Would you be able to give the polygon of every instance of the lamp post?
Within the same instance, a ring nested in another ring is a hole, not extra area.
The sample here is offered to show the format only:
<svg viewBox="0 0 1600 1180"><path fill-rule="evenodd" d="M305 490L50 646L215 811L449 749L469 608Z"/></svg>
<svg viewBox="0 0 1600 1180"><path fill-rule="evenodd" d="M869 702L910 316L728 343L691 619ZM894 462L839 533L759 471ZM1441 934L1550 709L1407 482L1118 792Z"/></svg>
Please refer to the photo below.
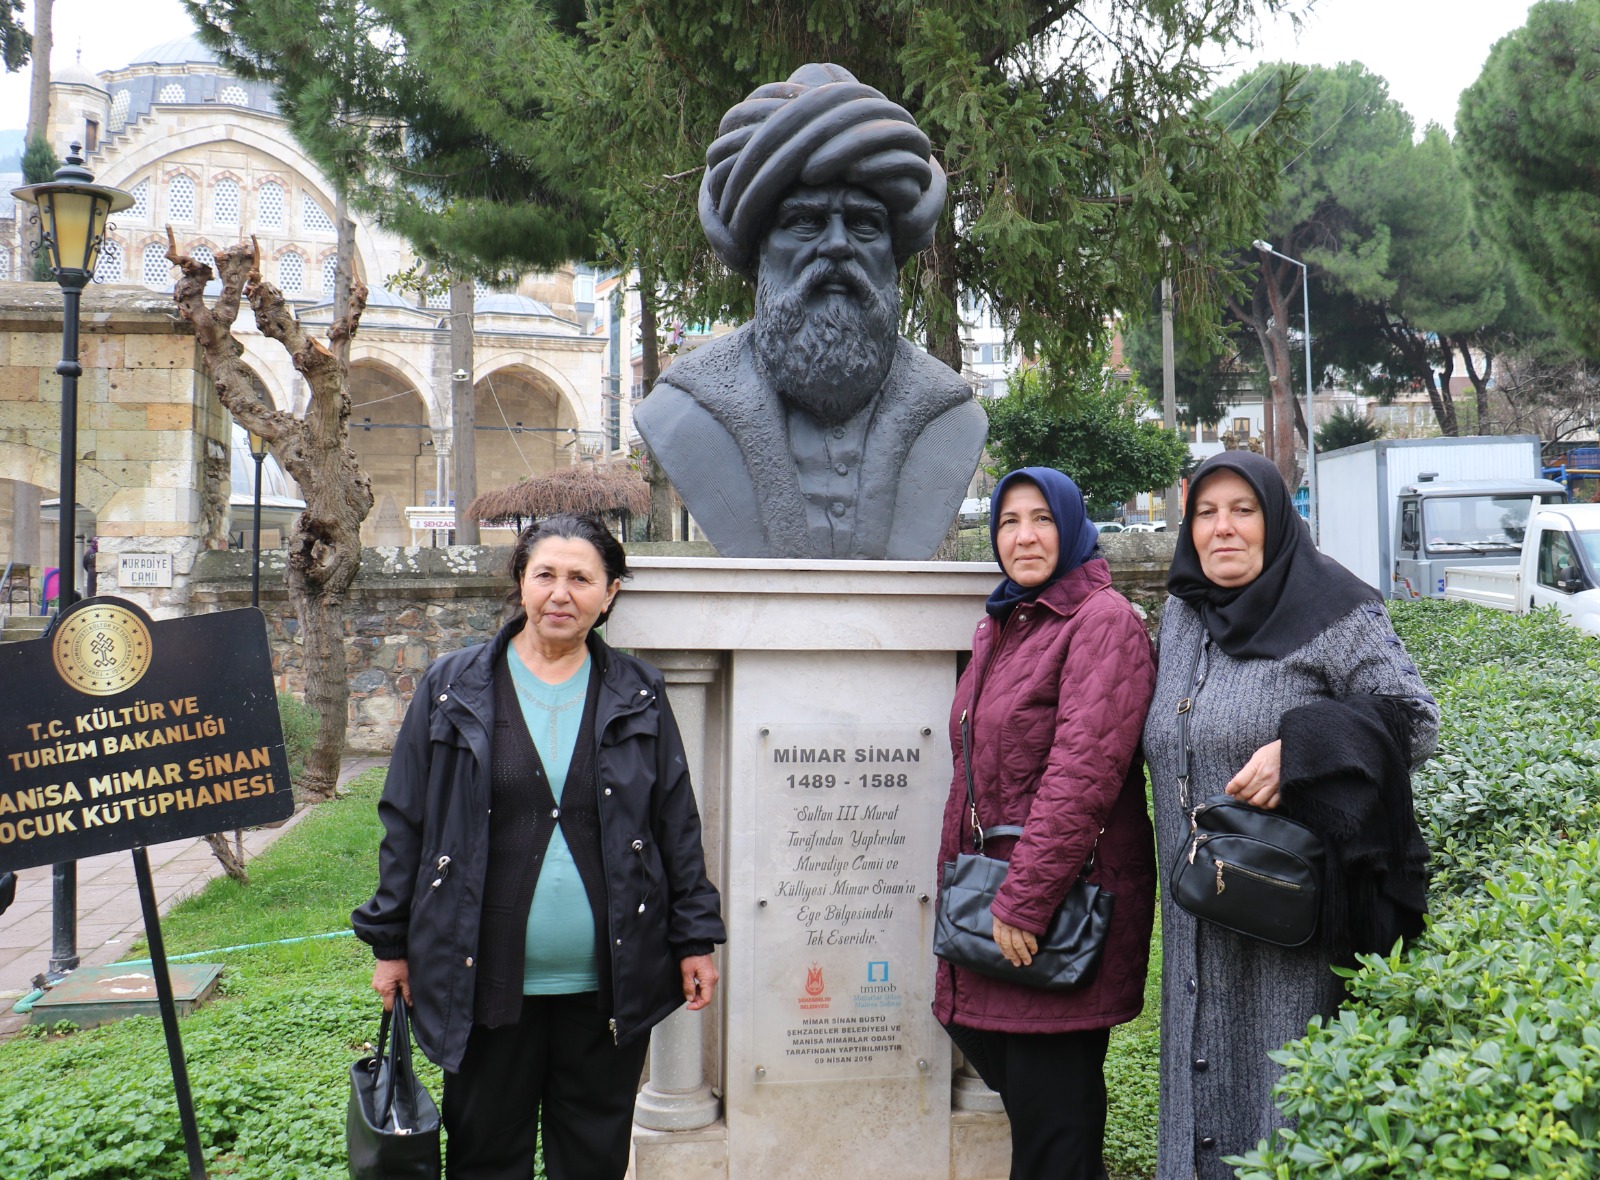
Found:
<svg viewBox="0 0 1600 1180"><path fill-rule="evenodd" d="M251 600L252 607L259 608L262 477L262 467L268 448L267 440L251 431L248 435L250 452L254 461L255 471L253 521Z"/></svg>
<svg viewBox="0 0 1600 1180"><path fill-rule="evenodd" d="M1309 273L1307 264L1278 251L1265 241L1257 239L1251 243L1257 250L1272 255L1300 268L1302 272L1302 284L1306 386L1308 504L1310 529L1314 543L1319 540L1319 508L1316 469L1316 452L1310 321L1309 316Z"/></svg>
<svg viewBox="0 0 1600 1180"><path fill-rule="evenodd" d="M77 379L83 372L78 360L78 336L81 293L93 276L109 214L131 207L134 198L124 191L95 184L80 155L81 145L72 143L65 162L50 181L11 190L14 197L33 206L41 229L40 247L48 249L53 275L63 291L64 307L62 358L55 369L62 380L61 437L59 491L57 615L69 608L75 596L76 456ZM47 979L56 981L76 968L79 962L76 945L76 865L72 862L53 866L53 937Z"/></svg>

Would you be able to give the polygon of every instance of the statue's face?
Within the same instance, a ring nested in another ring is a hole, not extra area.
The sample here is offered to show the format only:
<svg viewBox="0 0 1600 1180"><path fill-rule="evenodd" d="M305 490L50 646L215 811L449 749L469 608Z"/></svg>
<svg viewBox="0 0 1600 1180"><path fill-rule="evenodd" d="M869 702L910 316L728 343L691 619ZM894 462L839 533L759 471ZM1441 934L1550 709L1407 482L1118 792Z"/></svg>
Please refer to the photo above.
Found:
<svg viewBox="0 0 1600 1180"><path fill-rule="evenodd" d="M760 257L761 277L774 291L788 294L812 264L824 260L858 265L873 288L893 287L898 280L887 207L864 191L850 186L839 185L822 188L800 187L779 205L772 225L763 242ZM861 299L851 284L837 281L824 282L808 294L807 305L813 307L837 297Z"/></svg>
<svg viewBox="0 0 1600 1180"><path fill-rule="evenodd" d="M756 298L755 349L765 371L785 400L829 424L845 422L872 402L892 366L898 332L899 304L897 273L887 207L864 191L844 184L827 187L795 189L779 206L761 247Z"/></svg>

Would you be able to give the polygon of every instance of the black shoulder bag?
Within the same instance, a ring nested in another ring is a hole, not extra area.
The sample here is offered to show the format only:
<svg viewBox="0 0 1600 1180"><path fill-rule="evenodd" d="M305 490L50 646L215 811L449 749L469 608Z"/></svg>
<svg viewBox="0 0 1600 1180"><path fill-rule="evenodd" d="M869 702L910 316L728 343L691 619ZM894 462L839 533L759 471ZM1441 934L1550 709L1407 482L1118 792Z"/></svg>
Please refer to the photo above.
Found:
<svg viewBox="0 0 1600 1180"><path fill-rule="evenodd" d="M1190 667L1188 692L1178 705L1178 782L1181 806L1190 814L1191 832L1172 869L1170 887L1174 902L1190 914L1248 937L1288 947L1304 945L1315 935L1320 911L1324 856L1322 840L1312 829L1273 810L1259 808L1220 793L1191 806L1189 717L1193 701L1204 681L1198 666L1207 636L1202 629Z"/></svg>
<svg viewBox="0 0 1600 1180"><path fill-rule="evenodd" d="M985 830L978 821L971 763L969 712L963 711L961 727L967 798L975 851L945 864L936 916L933 949L936 956L968 971L1043 990L1064 991L1086 984L1098 965L1112 916L1115 895L1086 879L1095 857L1093 853L1054 915L1028 966L1015 966L1004 957L993 937L992 902L1007 876L1008 862L983 855L986 836L1021 836L1023 827L1004 824Z"/></svg>
<svg viewBox="0 0 1600 1180"><path fill-rule="evenodd" d="M375 1053L350 1065L351 1092L347 1112L346 1137L350 1180L440 1180L440 1116L434 1101L412 1071L411 1040L407 1005L397 989L392 1012L384 1012ZM386 1051L392 1018L394 1036Z"/></svg>

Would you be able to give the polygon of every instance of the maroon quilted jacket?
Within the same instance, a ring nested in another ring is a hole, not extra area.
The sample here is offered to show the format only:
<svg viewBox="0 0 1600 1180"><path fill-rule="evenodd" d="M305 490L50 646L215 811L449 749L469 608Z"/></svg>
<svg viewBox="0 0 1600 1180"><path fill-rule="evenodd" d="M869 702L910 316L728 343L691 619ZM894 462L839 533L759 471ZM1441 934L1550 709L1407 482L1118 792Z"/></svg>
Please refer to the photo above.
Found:
<svg viewBox="0 0 1600 1180"><path fill-rule="evenodd" d="M1023 824L1021 838L988 840L986 851L1011 862L993 912L1011 925L1040 934L1099 841L1090 879L1116 895L1111 928L1100 966L1090 983L1069 992L1047 992L976 975L939 962L933 1011L941 1022L1008 1032L1048 1033L1107 1027L1133 1019L1142 1009L1156 886L1152 827L1147 813L1140 736L1154 684L1153 647L1131 604L1112 589L1107 563L1095 557L1016 609L1003 625L986 618L976 629L972 660L959 681L950 719L955 773L943 820L939 863L972 849L962 764L960 716L972 708L972 765L980 820L984 826Z"/></svg>

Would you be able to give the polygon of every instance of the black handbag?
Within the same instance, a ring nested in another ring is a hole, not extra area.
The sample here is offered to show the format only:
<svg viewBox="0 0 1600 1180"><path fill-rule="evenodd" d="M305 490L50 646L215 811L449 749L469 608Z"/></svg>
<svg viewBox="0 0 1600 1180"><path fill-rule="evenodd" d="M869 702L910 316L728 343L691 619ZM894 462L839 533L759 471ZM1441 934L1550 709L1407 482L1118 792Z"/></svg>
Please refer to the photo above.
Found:
<svg viewBox="0 0 1600 1180"><path fill-rule="evenodd" d="M939 958L969 971L1042 990L1063 991L1087 984L1098 964L1113 914L1114 894L1085 879L1095 859L1093 854L1057 909L1028 966L1015 966L1004 957L993 937L992 903L1010 867L1005 861L983 855L985 837L1022 835L1022 827L1004 824L985 830L978 821L970 755L970 719L964 710L961 722L966 789L975 853L963 853L944 866L934 931L933 952Z"/></svg>
<svg viewBox="0 0 1600 1180"><path fill-rule="evenodd" d="M346 1137L350 1180L440 1180L440 1116L434 1101L412 1071L409 1018L405 1001L397 992L392 1012L393 1039L385 1049L391 1027L391 1012L384 1012L375 1053L350 1066L351 1093L347 1110Z"/></svg>
<svg viewBox="0 0 1600 1180"><path fill-rule="evenodd" d="M1219 793L1191 807L1189 788L1189 716L1193 701L1203 682L1198 663L1207 636L1202 631L1190 669L1190 692L1178 703L1178 781L1181 805L1190 813L1191 831L1171 871L1170 889L1174 902L1191 915L1246 936L1289 948L1306 944L1314 935L1318 926L1325 855L1321 837L1305 824Z"/></svg>

